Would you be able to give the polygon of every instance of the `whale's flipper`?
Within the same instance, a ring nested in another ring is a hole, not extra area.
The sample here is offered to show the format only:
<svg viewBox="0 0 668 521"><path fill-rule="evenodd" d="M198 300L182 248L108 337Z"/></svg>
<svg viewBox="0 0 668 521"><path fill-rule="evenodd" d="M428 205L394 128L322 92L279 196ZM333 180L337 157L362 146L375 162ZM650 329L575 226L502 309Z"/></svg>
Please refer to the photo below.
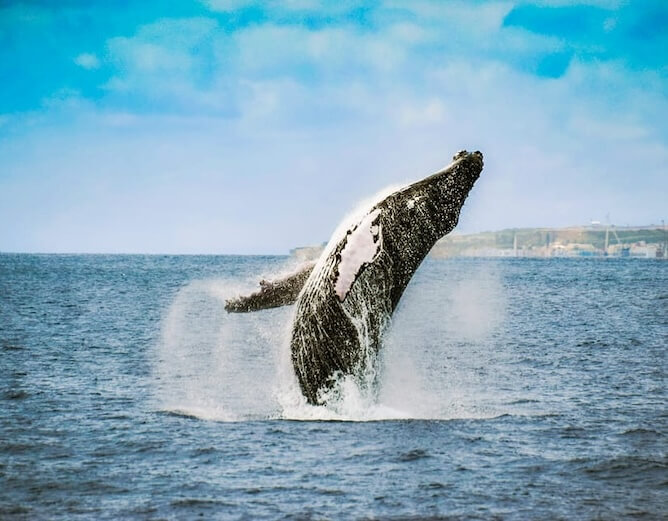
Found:
<svg viewBox="0 0 668 521"><path fill-rule="evenodd" d="M277 307L292 304L296 301L298 296L316 263L309 263L296 272L282 279L275 281L260 280L260 290L249 295L226 300L225 307L226 311L231 312L248 312Z"/></svg>

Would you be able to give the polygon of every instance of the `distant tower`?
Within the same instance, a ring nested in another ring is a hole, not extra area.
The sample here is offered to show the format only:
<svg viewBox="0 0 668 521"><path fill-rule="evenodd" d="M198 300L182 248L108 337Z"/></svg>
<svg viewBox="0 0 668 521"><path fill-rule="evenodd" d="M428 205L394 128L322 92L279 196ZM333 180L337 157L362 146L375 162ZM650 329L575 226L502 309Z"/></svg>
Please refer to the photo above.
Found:
<svg viewBox="0 0 668 521"><path fill-rule="evenodd" d="M610 216L608 212L606 215L606 231L605 236L604 255L606 256L608 255L609 239L610 220Z"/></svg>

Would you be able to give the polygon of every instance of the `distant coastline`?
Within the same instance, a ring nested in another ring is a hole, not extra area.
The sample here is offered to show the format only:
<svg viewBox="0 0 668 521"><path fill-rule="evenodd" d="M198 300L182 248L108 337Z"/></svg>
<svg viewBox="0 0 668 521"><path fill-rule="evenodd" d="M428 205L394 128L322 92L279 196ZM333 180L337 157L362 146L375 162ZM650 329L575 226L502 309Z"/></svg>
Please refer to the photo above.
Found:
<svg viewBox="0 0 668 521"><path fill-rule="evenodd" d="M471 234L452 233L438 241L430 253L431 258L476 257L626 257L668 259L668 233L663 225L633 226L619 226L600 224L560 228L517 228ZM317 259L325 244L317 246L296 247L289 253L303 260Z"/></svg>

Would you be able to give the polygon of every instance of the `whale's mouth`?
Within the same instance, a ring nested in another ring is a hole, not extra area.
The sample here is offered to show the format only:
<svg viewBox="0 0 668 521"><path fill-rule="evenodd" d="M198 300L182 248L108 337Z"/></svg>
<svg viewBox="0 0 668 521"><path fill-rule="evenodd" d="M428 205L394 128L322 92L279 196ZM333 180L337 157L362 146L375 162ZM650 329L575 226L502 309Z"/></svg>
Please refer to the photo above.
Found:
<svg viewBox="0 0 668 521"><path fill-rule="evenodd" d="M474 184L480 176L484 165L483 159L483 155L480 151L470 152L462 150L453 155L453 162L445 168L436 174L436 176L445 175L449 183L458 187L466 189L454 191L465 199Z"/></svg>
<svg viewBox="0 0 668 521"><path fill-rule="evenodd" d="M466 196L475 182L480 176L484 165L483 160L483 155L480 151L470 152L465 150L461 150L454 155L451 163L445 167L430 175L418 182L402 188L399 192L404 192L416 186L428 184L432 184L435 181L440 181L447 180L446 183L460 188L463 186L467 188L466 192L462 194L462 189L455 190L454 195L461 195Z"/></svg>
<svg viewBox="0 0 668 521"><path fill-rule="evenodd" d="M459 163L467 166L466 172L474 175L476 180L479 177L484 165L483 159L483 155L480 151L468 152L466 150L462 150L453 156L453 163Z"/></svg>
<svg viewBox="0 0 668 521"><path fill-rule="evenodd" d="M480 176L482 172L484 164L483 155L480 151L476 151L468 155L471 163L471 167L466 169L467 176L470 178L471 184L475 183Z"/></svg>

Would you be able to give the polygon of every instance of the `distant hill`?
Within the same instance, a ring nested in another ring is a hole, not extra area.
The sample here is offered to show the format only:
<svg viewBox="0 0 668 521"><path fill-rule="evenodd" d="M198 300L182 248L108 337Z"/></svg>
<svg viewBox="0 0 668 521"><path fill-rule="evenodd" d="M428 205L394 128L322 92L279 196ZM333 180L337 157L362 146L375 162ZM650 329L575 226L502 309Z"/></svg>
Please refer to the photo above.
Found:
<svg viewBox="0 0 668 521"><path fill-rule="evenodd" d="M668 258L668 232L661 226L620 227L616 226L594 225L590 226L561 228L520 228L469 234L451 234L438 241L430 253L431 258L466 257L541 257L566 256L628 256L652 258ZM294 248L290 254L304 261L316 259L322 252L326 243L321 245Z"/></svg>
<svg viewBox="0 0 668 521"><path fill-rule="evenodd" d="M471 234L451 234L438 241L431 253L435 257L472 256L564 256L611 255L655 257L657 250L664 252L667 233L661 226L624 227L597 225L583 227L553 228L521 228Z"/></svg>

